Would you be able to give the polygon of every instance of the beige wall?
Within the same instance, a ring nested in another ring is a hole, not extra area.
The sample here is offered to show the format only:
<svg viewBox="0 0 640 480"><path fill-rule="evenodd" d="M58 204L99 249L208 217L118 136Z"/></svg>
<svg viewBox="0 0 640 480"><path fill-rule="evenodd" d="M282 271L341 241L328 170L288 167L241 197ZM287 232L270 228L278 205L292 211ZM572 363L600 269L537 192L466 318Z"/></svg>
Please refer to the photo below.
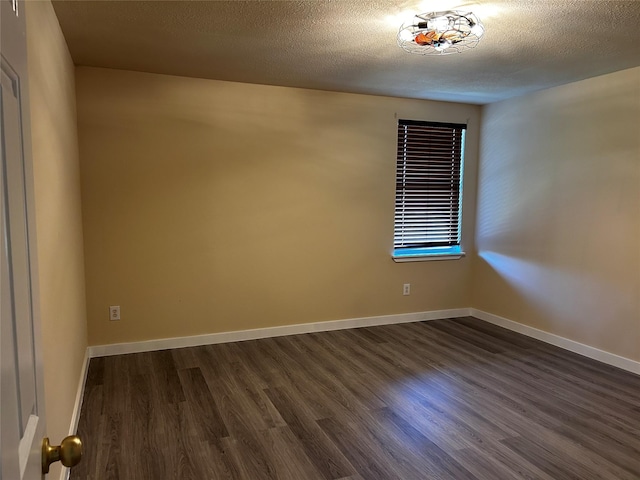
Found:
<svg viewBox="0 0 640 480"><path fill-rule="evenodd" d="M464 307L470 304L470 260L394 264L390 256L393 226L396 117L469 123L467 150L468 181L464 235L471 250L479 107L474 106L244 84L83 67L76 69L79 135L81 156L89 337L90 344L104 344L368 316ZM108 322L108 305L121 305L122 321ZM412 284L412 296L402 296L402 283Z"/></svg>
<svg viewBox="0 0 640 480"><path fill-rule="evenodd" d="M81 217L79 167L76 124L74 68L50 1L26 2L29 79L33 152L39 282L45 386L46 391L47 433L56 443L68 434L80 375L87 344L86 312L84 282L83 245ZM52 467L50 478L59 477L60 467L58 463Z"/></svg>
<svg viewBox="0 0 640 480"><path fill-rule="evenodd" d="M486 311L631 359L640 360L640 128L640 67L575 83L487 106L483 109L476 241L478 253L474 269L473 306Z"/></svg>

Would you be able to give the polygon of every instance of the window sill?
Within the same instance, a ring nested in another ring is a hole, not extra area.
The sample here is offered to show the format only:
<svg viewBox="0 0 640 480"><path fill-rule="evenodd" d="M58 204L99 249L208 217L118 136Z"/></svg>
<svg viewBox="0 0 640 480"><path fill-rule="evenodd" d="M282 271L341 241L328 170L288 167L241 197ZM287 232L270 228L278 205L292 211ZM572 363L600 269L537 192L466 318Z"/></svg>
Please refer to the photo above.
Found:
<svg viewBox="0 0 640 480"><path fill-rule="evenodd" d="M455 260L459 259L465 256L465 252L461 251L460 247L446 247L444 248L430 248L406 250L398 252L396 250L392 255L393 261L397 263L430 261Z"/></svg>

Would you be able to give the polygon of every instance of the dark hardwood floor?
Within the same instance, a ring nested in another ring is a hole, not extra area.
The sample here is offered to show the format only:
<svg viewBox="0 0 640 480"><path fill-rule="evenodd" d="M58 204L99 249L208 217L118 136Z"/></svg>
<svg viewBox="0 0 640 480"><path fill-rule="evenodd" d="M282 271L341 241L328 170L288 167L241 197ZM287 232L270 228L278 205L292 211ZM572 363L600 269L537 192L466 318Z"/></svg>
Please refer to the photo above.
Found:
<svg viewBox="0 0 640 480"><path fill-rule="evenodd" d="M196 479L340 479L344 480L423 479L545 479L640 479L640 377L471 318L464 318L329 332L91 359L79 427L85 447L85 457L72 472L71 479L129 480Z"/></svg>

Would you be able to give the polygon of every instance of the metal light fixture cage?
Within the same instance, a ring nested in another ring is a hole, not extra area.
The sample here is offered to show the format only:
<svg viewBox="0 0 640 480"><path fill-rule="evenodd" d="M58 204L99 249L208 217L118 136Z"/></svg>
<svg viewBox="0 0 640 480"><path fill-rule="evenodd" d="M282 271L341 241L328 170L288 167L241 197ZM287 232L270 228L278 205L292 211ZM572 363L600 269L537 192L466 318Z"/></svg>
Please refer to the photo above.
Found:
<svg viewBox="0 0 640 480"><path fill-rule="evenodd" d="M455 53L461 53L476 46L484 33L484 27L476 15L471 12L455 10L417 14L410 20L404 23L399 30L397 38L399 46L409 53L424 55L445 55Z"/></svg>

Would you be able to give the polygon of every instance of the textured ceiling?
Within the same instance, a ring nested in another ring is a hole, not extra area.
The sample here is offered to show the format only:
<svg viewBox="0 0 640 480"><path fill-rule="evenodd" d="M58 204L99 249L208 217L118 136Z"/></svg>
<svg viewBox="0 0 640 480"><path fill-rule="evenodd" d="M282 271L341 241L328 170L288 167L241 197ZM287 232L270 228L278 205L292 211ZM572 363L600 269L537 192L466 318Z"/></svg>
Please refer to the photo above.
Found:
<svg viewBox="0 0 640 480"><path fill-rule="evenodd" d="M233 81L416 98L444 100L484 104L545 88L640 65L640 0L501 0L468 2L444 0L410 1L355 0L257 1L174 1L58 0L54 6L75 64ZM461 54L435 57L407 54L396 45L396 35L403 13L431 11L456 7L468 8L478 14L486 28L486 33L477 48Z"/></svg>

